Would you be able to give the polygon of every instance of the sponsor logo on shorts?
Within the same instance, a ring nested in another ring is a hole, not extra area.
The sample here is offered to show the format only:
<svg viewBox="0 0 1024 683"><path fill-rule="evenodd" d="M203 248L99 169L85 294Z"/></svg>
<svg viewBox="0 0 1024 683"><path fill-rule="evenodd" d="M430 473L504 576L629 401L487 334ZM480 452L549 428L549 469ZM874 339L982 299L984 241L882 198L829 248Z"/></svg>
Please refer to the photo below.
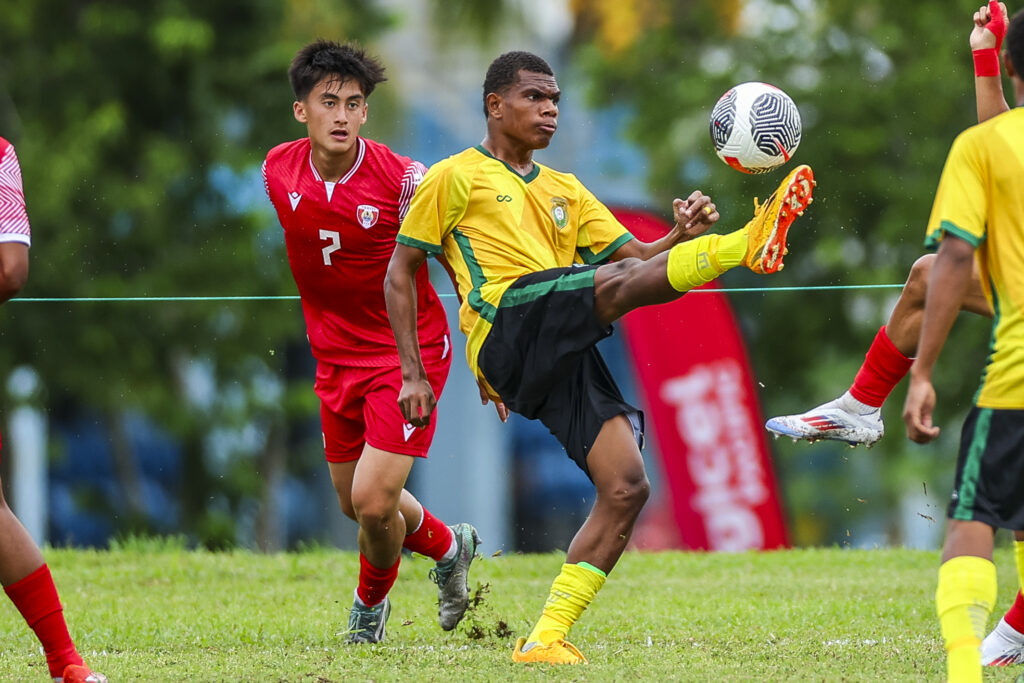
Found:
<svg viewBox="0 0 1024 683"><path fill-rule="evenodd" d="M404 441L408 441L417 428L409 423L404 423L402 426L404 437Z"/></svg>

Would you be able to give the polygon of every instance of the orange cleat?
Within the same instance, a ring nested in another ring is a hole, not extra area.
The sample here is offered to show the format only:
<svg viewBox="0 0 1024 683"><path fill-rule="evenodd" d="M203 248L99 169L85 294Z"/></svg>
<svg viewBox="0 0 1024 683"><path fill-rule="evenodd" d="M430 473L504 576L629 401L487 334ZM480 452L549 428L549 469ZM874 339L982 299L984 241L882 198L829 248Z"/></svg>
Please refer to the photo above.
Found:
<svg viewBox="0 0 1024 683"><path fill-rule="evenodd" d="M589 663L584 655L572 644L562 639L556 640L548 644L537 642L530 643L527 648L526 638L519 638L512 655L513 662L530 663L567 664L572 665Z"/></svg>
<svg viewBox="0 0 1024 683"><path fill-rule="evenodd" d="M756 273L763 274L774 273L783 269L783 256L788 253L786 246L787 231L793 222L813 201L812 195L815 184L812 168L802 164L789 173L766 203L760 205L756 199L754 216L745 227L748 237L748 251L742 263Z"/></svg>

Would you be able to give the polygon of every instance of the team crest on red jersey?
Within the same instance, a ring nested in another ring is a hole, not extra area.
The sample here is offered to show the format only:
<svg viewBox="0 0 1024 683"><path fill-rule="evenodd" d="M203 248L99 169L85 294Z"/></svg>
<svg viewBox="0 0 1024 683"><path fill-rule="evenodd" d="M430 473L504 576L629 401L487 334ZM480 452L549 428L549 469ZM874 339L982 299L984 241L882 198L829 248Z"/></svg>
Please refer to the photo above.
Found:
<svg viewBox="0 0 1024 683"><path fill-rule="evenodd" d="M377 223L379 216L379 210L377 207L370 205L362 204L357 207L357 219L359 223L364 229L368 229L372 227Z"/></svg>

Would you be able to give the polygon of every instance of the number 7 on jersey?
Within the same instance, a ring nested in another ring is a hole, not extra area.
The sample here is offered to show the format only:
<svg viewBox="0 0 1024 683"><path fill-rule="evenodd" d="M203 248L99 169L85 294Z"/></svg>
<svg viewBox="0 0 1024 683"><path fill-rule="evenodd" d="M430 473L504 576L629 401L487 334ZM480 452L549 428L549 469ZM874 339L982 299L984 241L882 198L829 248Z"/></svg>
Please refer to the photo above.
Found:
<svg viewBox="0 0 1024 683"><path fill-rule="evenodd" d="M322 248L324 265L328 266L332 265L330 254L340 249L340 232L321 229L319 235L321 239L330 241L330 243Z"/></svg>

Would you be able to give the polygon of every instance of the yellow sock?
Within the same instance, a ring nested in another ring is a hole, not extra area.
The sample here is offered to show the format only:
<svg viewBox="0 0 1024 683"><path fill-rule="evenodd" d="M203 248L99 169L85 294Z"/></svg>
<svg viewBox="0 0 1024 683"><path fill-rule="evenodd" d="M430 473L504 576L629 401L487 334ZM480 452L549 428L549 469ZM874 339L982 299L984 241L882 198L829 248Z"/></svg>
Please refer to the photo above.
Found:
<svg viewBox="0 0 1024 683"><path fill-rule="evenodd" d="M599 569L587 563L563 564L560 573L553 583L541 617L526 642L539 642L546 644L566 637L569 630L594 598L606 580L606 574Z"/></svg>
<svg viewBox="0 0 1024 683"><path fill-rule="evenodd" d="M951 683L973 683L982 681L980 645L985 633L987 620L996 598L997 589L995 565L990 561L976 556L958 556L941 564L936 595L936 605L947 655L947 680Z"/></svg>
<svg viewBox="0 0 1024 683"><path fill-rule="evenodd" d="M674 289L682 293L714 279L727 270L741 263L746 254L747 246L747 235L743 229L724 235L705 235L693 240L676 245L669 250L667 273L669 282Z"/></svg>
<svg viewBox="0 0 1024 683"><path fill-rule="evenodd" d="M1019 586L1024 587L1024 541L1018 541L1014 540L1014 552L1019 583Z"/></svg>

